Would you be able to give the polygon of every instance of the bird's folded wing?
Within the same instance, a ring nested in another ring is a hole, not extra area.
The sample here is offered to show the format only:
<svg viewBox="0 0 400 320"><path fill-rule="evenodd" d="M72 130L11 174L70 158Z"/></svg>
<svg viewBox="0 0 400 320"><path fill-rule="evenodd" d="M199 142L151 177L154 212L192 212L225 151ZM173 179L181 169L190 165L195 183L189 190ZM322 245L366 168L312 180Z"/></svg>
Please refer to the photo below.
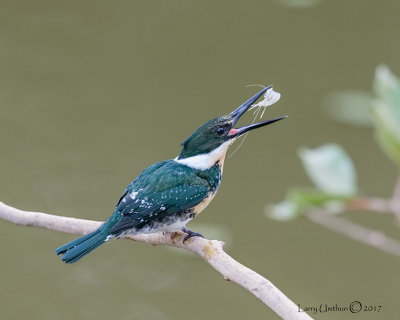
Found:
<svg viewBox="0 0 400 320"><path fill-rule="evenodd" d="M120 220L110 229L110 233L118 235L122 232L133 228L140 229L150 224L154 221L164 222L168 217L176 214L183 213L200 203L203 199L207 197L210 188L208 182L202 178L197 178L188 183L178 184L169 187L161 191L155 187L150 193L150 190L132 191L126 193L119 203L116 210L121 216Z"/></svg>

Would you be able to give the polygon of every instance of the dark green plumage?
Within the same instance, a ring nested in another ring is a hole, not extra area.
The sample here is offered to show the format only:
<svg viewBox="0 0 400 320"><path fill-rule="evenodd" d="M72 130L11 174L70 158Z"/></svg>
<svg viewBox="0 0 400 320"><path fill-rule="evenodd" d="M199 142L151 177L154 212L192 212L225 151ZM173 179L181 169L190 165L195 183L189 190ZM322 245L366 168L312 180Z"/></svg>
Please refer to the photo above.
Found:
<svg viewBox="0 0 400 320"><path fill-rule="evenodd" d="M73 241L57 249L56 254L64 254L62 260L68 263L75 262L110 238L119 236L128 230L134 233L147 233L165 229L178 221L185 221L194 217L191 209L197 205L207 197L216 192L221 179L221 171L218 162L212 168L203 171L194 169L170 159L153 165L146 169L126 188L124 193L117 203L115 211L109 219L95 232Z"/></svg>
<svg viewBox="0 0 400 320"><path fill-rule="evenodd" d="M181 230L187 234L183 241L191 237L202 235L189 230L185 226L194 216L206 207L215 194L221 181L222 167L227 149L240 136L249 131L283 119L283 117L249 125L234 129L235 124L248 108L263 94L271 87L266 87L228 115L212 119L200 127L187 139L183 143L182 151L177 158L157 163L144 170L127 188L117 203L115 211L99 229L91 233L62 246L55 250L56 254L63 255L61 259L67 263L75 262L111 238L118 238L127 233L133 234Z"/></svg>
<svg viewBox="0 0 400 320"><path fill-rule="evenodd" d="M208 121L200 127L190 136L181 144L183 148L180 155L179 154L179 159L191 157L200 154L204 154L208 153L218 147L224 142L229 140L228 132L232 126L232 122L233 120L231 116L227 115L226 116L218 117ZM215 128L219 127L224 130L224 134L218 135L215 134Z"/></svg>
<svg viewBox="0 0 400 320"><path fill-rule="evenodd" d="M111 228L110 232L117 235L122 232L128 229L134 228L140 231L143 227L151 228L153 223L169 223L172 215L176 219L180 218L184 219L189 212L187 210L192 208L201 202L210 193L215 192L219 184L221 176L218 163L210 169L203 171L197 170L178 163L173 160L168 160L156 164L143 171L138 178L133 181L126 189L126 195L122 197L118 203L114 214L119 214L122 218ZM137 192L133 198L131 195Z"/></svg>

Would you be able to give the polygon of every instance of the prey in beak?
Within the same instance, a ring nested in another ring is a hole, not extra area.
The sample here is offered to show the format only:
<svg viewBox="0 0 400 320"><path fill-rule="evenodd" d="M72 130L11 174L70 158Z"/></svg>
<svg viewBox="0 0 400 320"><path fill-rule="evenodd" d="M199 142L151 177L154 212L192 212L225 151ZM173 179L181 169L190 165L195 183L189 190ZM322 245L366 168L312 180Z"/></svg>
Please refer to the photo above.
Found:
<svg viewBox="0 0 400 320"><path fill-rule="evenodd" d="M242 115L252 106L254 106L254 103L264 94L268 93L270 91L276 94L278 94L272 90L272 85L266 87L252 97L232 112L230 114L232 121L231 128L228 133L228 137L233 138L237 138L247 132L251 130L265 126L286 118L288 116L283 116L276 118L244 126L238 128L234 128L234 127ZM269 104L271 104L277 101L279 97L273 102ZM268 101L267 103L265 106L268 106Z"/></svg>

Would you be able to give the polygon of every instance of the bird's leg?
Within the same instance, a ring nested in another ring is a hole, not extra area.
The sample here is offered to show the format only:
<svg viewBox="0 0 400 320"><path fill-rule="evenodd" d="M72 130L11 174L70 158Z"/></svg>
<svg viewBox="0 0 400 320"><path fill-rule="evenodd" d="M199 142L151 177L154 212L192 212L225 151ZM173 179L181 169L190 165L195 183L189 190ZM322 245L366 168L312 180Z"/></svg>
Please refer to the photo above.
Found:
<svg viewBox="0 0 400 320"><path fill-rule="evenodd" d="M183 232L187 234L183 240L183 243L190 238L196 236L204 238L205 237L201 234L190 230L185 227L184 227L180 230Z"/></svg>

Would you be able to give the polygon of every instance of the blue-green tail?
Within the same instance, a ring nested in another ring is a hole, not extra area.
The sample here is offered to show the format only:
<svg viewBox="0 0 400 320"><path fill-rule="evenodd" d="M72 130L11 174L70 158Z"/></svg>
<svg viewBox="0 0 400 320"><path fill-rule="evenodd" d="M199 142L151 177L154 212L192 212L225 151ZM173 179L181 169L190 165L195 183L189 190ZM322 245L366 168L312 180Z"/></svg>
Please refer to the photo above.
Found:
<svg viewBox="0 0 400 320"><path fill-rule="evenodd" d="M61 259L67 263L73 263L79 260L86 255L95 249L106 241L108 236L108 231L100 227L99 229L93 232L75 240L64 245L56 249L55 252L59 255L63 255Z"/></svg>

